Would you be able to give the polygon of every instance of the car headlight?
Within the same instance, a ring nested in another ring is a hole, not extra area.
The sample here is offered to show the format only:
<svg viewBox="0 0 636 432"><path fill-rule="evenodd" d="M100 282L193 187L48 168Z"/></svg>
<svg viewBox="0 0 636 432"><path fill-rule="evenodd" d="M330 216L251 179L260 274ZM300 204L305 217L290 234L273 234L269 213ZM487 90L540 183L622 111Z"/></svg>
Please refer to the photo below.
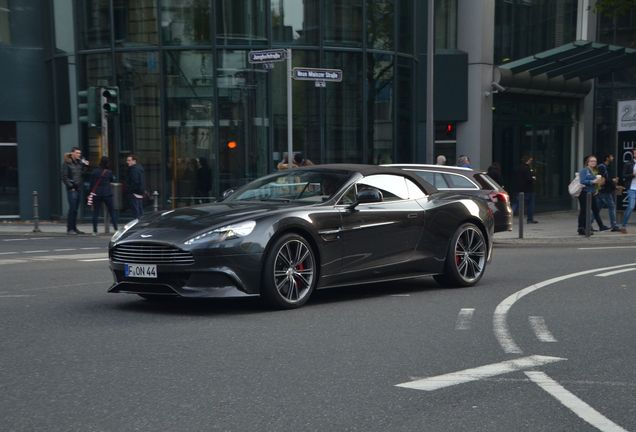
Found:
<svg viewBox="0 0 636 432"><path fill-rule="evenodd" d="M253 230L256 224L256 221L247 221L225 226L202 233L186 241L185 244L190 245L197 242L206 241L214 241L219 242L235 238L244 237L250 234Z"/></svg>
<svg viewBox="0 0 636 432"><path fill-rule="evenodd" d="M120 229L115 232L111 239L111 242L115 242L121 238L127 231L139 222L139 219L135 219L130 222L126 224L123 228Z"/></svg>

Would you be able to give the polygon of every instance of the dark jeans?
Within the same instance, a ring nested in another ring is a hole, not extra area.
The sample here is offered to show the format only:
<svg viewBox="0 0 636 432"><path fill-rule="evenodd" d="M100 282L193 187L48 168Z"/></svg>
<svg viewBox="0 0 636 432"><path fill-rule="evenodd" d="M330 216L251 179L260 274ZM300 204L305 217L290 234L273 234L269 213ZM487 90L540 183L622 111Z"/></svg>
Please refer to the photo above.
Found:
<svg viewBox="0 0 636 432"><path fill-rule="evenodd" d="M92 218L93 228L93 232L97 232L97 226L99 214L102 207L102 203L105 204L113 226L116 231L118 229L117 222L117 216L114 211L113 204L113 196L93 196L93 213Z"/></svg>
<svg viewBox="0 0 636 432"><path fill-rule="evenodd" d="M525 210L527 217L528 222L534 220L535 192L524 192L524 200ZM512 206L513 213L516 213L519 205L519 195L518 193L516 199Z"/></svg>
<svg viewBox="0 0 636 432"><path fill-rule="evenodd" d="M72 231L77 230L77 218L80 199L80 195L79 191L75 190L67 190L67 199L69 208L67 218L67 231Z"/></svg>
<svg viewBox="0 0 636 432"><path fill-rule="evenodd" d="M585 212L586 208L587 193L584 191L578 196L579 204L578 228L579 232L585 229L586 220L586 216ZM601 219L597 199L593 195L591 202L591 207L593 218L596 222L600 228L605 227Z"/></svg>
<svg viewBox="0 0 636 432"><path fill-rule="evenodd" d="M137 198L130 194L129 198L129 202L132 214L133 214L133 218L137 219L140 218L143 214L143 198Z"/></svg>

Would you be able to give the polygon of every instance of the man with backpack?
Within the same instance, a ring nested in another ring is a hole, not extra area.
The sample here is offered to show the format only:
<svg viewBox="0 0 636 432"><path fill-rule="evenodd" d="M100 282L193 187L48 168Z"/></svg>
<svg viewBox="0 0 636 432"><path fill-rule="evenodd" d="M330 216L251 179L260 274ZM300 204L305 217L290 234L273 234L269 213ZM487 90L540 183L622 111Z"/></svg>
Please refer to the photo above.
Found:
<svg viewBox="0 0 636 432"><path fill-rule="evenodd" d="M617 223L616 216L616 203L615 194L617 181L617 177L611 178L609 171L609 165L613 162L614 158L613 154L607 154L604 158L604 162L598 165L598 173L606 180L600 188L597 198L599 209L604 208L608 208L608 210L610 221L611 231L616 232L621 230Z"/></svg>

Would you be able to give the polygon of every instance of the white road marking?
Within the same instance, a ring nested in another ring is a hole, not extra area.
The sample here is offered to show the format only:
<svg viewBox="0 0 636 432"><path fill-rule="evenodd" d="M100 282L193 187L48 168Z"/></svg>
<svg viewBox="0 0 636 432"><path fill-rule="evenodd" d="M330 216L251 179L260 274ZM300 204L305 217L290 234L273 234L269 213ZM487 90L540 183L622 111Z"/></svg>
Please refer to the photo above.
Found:
<svg viewBox="0 0 636 432"><path fill-rule="evenodd" d="M532 328L537 338L542 342L557 342L557 341L548 329L544 317L540 316L529 316L529 321Z"/></svg>
<svg viewBox="0 0 636 432"><path fill-rule="evenodd" d="M631 271L635 271L636 269L636 268L631 268L627 269L617 270L600 274L594 275L597 277L606 277Z"/></svg>
<svg viewBox="0 0 636 432"><path fill-rule="evenodd" d="M468 330L471 328L472 320L475 309L473 308L462 308L459 312L456 322L455 329L458 330Z"/></svg>
<svg viewBox="0 0 636 432"><path fill-rule="evenodd" d="M410 297L410 294L392 294L394 295L389 295L392 297Z"/></svg>
<svg viewBox="0 0 636 432"><path fill-rule="evenodd" d="M497 307L493 315L493 327L494 333L500 345L505 352L519 354L523 352L520 347L516 344L511 335L507 323L507 315L510 309L518 300L535 291L544 287L572 278L602 271L611 270L634 266L634 263L588 270L557 277L527 287L514 293L502 301Z"/></svg>
<svg viewBox="0 0 636 432"><path fill-rule="evenodd" d="M4 242L23 241L26 241L30 239L26 238L18 238L16 239L3 239Z"/></svg>
<svg viewBox="0 0 636 432"><path fill-rule="evenodd" d="M568 359L556 357L535 355L531 356L510 360L452 373L437 376L398 384L396 386L405 388L409 388L418 390L433 391L439 389L469 382L477 381L482 379L530 368L531 368Z"/></svg>
<svg viewBox="0 0 636 432"><path fill-rule="evenodd" d="M56 252L67 251L73 251L78 249L75 248L66 248L62 249L55 249L52 251Z"/></svg>
<svg viewBox="0 0 636 432"><path fill-rule="evenodd" d="M0 255L10 255L17 254L20 252L0 252Z"/></svg>
<svg viewBox="0 0 636 432"><path fill-rule="evenodd" d="M0 295L0 298L17 298L28 297L32 297L35 295L30 295L24 294L26 295Z"/></svg>
<svg viewBox="0 0 636 432"><path fill-rule="evenodd" d="M544 373L539 371L526 371L525 374L535 383L582 419L599 430L605 432L627 432L627 430L616 424L607 418L563 387Z"/></svg>
<svg viewBox="0 0 636 432"><path fill-rule="evenodd" d="M98 250L102 248L99 247L86 247L82 248L79 249L83 250Z"/></svg>
<svg viewBox="0 0 636 432"><path fill-rule="evenodd" d="M578 248L578 250L595 250L614 249L631 249L636 248L636 246L606 246L602 247L598 246L600 247L586 247Z"/></svg>
<svg viewBox="0 0 636 432"><path fill-rule="evenodd" d="M56 255L50 255L34 257L30 258L32 260L75 260L104 258L108 258L108 254L104 252L100 253L78 254Z"/></svg>
<svg viewBox="0 0 636 432"><path fill-rule="evenodd" d="M16 264L29 262L27 260L11 259L2 259L4 260L0 260L0 265Z"/></svg>
<svg viewBox="0 0 636 432"><path fill-rule="evenodd" d="M31 240L36 240L51 239L55 237L32 237L28 239Z"/></svg>
<svg viewBox="0 0 636 432"><path fill-rule="evenodd" d="M20 252L24 254L41 253L46 253L51 251L49 250L33 250L31 251L26 251Z"/></svg>
<svg viewBox="0 0 636 432"><path fill-rule="evenodd" d="M109 259L107 256L106 258L88 259L82 259L78 261L85 262L91 262L104 261L108 261Z"/></svg>

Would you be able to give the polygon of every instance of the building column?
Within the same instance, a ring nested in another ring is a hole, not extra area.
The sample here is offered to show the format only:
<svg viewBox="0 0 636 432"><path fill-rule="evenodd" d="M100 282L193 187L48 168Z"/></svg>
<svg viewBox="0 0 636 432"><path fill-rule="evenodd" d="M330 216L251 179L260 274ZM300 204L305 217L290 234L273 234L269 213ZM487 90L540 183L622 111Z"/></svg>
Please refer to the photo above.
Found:
<svg viewBox="0 0 636 432"><path fill-rule="evenodd" d="M476 1L472 0L458 0L458 49L468 53L468 120L457 124L457 155L464 154L470 157L473 168L486 169L492 161L492 104L493 98L491 85L493 81L494 37L494 28L495 0Z"/></svg>

